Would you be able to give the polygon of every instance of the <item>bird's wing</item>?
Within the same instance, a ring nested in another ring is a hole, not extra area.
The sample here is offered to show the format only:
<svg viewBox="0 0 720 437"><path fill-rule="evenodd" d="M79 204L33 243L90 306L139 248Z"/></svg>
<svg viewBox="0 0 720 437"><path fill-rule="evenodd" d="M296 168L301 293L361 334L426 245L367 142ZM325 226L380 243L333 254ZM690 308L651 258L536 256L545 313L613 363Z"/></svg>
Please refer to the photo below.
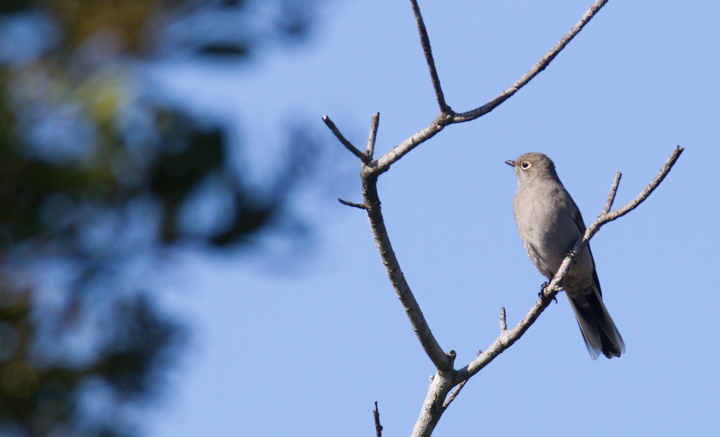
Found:
<svg viewBox="0 0 720 437"><path fill-rule="evenodd" d="M583 218L579 209L570 196L570 200L574 207L574 212L573 216L575 223L583 236L586 230ZM586 246L592 262L593 268L593 279L600 297L602 297L602 292L599 281L596 271L594 259L590 246L589 241Z"/></svg>
<svg viewBox="0 0 720 437"><path fill-rule="evenodd" d="M573 214L573 218L581 234L585 235L584 234L586 230L586 227L583 220L581 213L579 209L572 198L571 198L568 193L568 197L574 208Z"/></svg>

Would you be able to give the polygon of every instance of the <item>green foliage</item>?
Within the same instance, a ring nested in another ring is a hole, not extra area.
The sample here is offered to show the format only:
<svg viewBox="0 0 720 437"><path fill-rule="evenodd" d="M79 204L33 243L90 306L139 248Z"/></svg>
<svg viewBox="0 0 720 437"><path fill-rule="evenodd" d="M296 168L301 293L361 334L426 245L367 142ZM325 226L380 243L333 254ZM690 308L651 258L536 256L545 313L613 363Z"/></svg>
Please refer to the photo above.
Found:
<svg viewBox="0 0 720 437"><path fill-rule="evenodd" d="M180 48L187 56L220 56L246 63L263 38L296 39L307 34L312 14L306 1L268 0L260 3L274 13L266 27L244 34L188 35L183 32L181 41L174 41L171 29L210 11L233 12L237 20L252 20L259 3L250 1L148 0L3 0L0 4L0 432L4 435L133 435L135 430L122 413L124 405L141 402L161 391L164 371L173 362L185 337L184 330L158 308L143 281L129 280L128 265L135 256L147 260L176 244L191 240L212 247L240 247L253 235L270 226L283 213L289 189L302 174L309 156L303 153L290 154L286 167L269 177L271 190L251 189L228 159L228 134L224 127L193 118L187 110L159 102L143 89L133 66ZM203 229L189 229L182 221L199 196L223 195L227 200ZM61 266L61 304L43 307L43 266ZM86 399L103 398L112 405L104 416L88 412ZM37 41L10 40L8 28L24 26ZM294 149L309 151L310 138L296 131ZM9 42L21 47L4 58Z"/></svg>

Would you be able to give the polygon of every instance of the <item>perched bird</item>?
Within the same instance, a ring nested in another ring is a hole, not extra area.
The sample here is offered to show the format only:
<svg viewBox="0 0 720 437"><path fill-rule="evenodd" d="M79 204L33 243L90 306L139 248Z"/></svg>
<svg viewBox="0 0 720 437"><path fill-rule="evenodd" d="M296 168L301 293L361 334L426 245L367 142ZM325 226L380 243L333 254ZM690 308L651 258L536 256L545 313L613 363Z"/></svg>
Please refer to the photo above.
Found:
<svg viewBox="0 0 720 437"><path fill-rule="evenodd" d="M526 153L512 161L504 161L514 168L518 181L518 188L513 201L514 217L526 252L537 269L551 281L562 262L577 241L585 232L586 228L579 210L557 175L554 164L546 155L539 153ZM588 244L577 255L572 266L562 284L571 304L591 358L596 359L601 352L608 358L621 355L626 349L623 340L605 307L593 257Z"/></svg>

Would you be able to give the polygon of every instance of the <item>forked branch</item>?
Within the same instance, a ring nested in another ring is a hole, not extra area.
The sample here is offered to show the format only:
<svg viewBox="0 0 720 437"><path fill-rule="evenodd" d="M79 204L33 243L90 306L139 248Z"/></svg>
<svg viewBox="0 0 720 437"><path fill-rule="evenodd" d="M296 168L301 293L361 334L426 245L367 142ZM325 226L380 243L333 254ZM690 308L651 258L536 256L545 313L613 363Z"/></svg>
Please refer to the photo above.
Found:
<svg viewBox="0 0 720 437"><path fill-rule="evenodd" d="M609 0L596 0L575 26L538 61L535 65L518 80L492 100L476 109L455 115L445 103L430 46L429 40L416 0L411 0L428 66L430 70L434 88L442 111L431 124L405 140L383 156L373 162L372 171L379 174L388 170L390 166L415 147L431 138L448 125L473 120L487 114L513 95L547 67L552 61L567 45L590 21Z"/></svg>

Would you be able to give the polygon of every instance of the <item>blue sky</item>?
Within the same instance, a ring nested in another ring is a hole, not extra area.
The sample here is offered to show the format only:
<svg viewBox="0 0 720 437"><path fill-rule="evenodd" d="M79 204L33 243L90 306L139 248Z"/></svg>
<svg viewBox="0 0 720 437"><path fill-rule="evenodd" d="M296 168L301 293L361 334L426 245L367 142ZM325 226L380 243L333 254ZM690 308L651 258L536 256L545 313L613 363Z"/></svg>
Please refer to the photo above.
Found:
<svg viewBox="0 0 720 437"><path fill-rule="evenodd" d="M687 148L674 169L655 193L633 213L604 227L591 242L607 306L625 340L628 352L619 359L591 361L565 296L560 295L522 339L471 380L441 420L433 436L478 435L716 435L720 427L720 379L717 374L720 295L716 278L720 265L716 227L720 211L720 86L716 76L720 66L720 5L713 2L610 2L546 70L500 107L479 120L449 127L399 161L380 180L379 189L390 237L405 274L441 347L457 351L456 367L463 367L498 336L498 309L504 305L512 326L532 307L543 279L525 255L512 215L512 199L518 182L503 161L533 150L549 154L588 224L600 213L616 170L624 173L615 207L633 199L654 177L677 144ZM373 435L372 407L378 400L385 436L410 434L435 369L422 350L385 275L364 212L335 203L336 196L360 202L359 164L322 125L321 117L328 114L351 141L364 148L371 114L381 112L376 153L384 153L432 121L438 110L408 1L325 2L312 41L299 48L270 47L249 65L164 63L152 74L159 87L199 111L237 125L255 167L248 170L259 182L275 161L284 133L276 127L290 119L314 127L333 151L322 163L338 173L331 188L299 192L295 203L315 232L308 250L284 252L272 235L259 244L259 249L222 257L194 251L179 258L180 269L163 281L169 307L188 321L194 336L172 379L165 402L145 414L148 433L154 436ZM591 0L550 3L531 2L420 2L448 104L459 113L484 104L519 78L580 19Z"/></svg>

